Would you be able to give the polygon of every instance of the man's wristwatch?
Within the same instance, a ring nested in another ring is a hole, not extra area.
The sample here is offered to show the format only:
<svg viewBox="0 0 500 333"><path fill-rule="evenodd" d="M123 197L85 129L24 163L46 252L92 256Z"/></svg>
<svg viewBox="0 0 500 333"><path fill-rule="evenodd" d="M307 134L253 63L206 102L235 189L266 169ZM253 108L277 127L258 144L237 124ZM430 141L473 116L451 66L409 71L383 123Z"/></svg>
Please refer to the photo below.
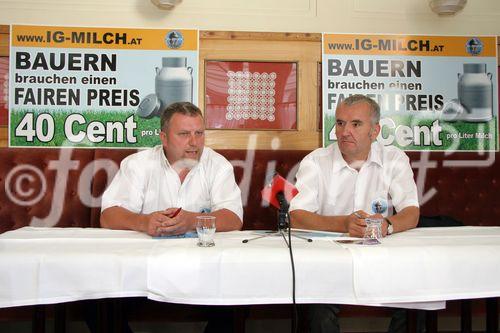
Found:
<svg viewBox="0 0 500 333"><path fill-rule="evenodd" d="M387 235L391 235L394 231L392 222L387 218L385 218L383 219L387 222L388 226L387 231Z"/></svg>

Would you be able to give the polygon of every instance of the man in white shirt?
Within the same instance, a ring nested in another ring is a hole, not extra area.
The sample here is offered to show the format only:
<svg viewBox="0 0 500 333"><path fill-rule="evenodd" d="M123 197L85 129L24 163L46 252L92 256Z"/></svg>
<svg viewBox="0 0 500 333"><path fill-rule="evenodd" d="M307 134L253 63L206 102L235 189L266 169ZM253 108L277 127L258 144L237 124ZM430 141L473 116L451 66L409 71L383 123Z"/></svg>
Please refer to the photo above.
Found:
<svg viewBox="0 0 500 333"><path fill-rule="evenodd" d="M344 232L356 237L363 237L366 226L365 217L384 218L382 229L382 236L415 228L418 222L419 208L417 191L408 157L397 147L386 147L375 141L380 131L380 108L376 102L364 95L353 95L343 101L336 109L336 130L337 142L326 148L317 149L305 157L298 168L296 186L299 192L290 203L291 226L297 228ZM339 310L336 305L322 304L313 304L304 307L306 326L310 332L340 332L337 317ZM405 331L406 322L403 311L396 311L393 316L389 332ZM393 207L397 213L392 215Z"/></svg>
<svg viewBox="0 0 500 333"><path fill-rule="evenodd" d="M380 131L380 110L377 103L364 95L354 95L341 102L336 111L336 128L337 142L326 148L318 148L304 158L298 170L296 186L299 192L290 204L290 210L292 225L297 228L342 232L347 232L352 236L362 237L366 226L364 219L371 216L384 218L382 232L384 236L416 227L419 215L419 208L417 191L408 157L404 152L393 146L386 147L375 141ZM398 214L391 215L392 207Z"/></svg>
<svg viewBox="0 0 500 333"><path fill-rule="evenodd" d="M193 104L185 102L171 104L163 113L161 119L161 128L160 137L162 145L131 155L122 161L119 171L103 195L100 221L102 226L108 228L134 230L144 232L152 236L165 235L176 235L195 230L196 216L209 214L216 217L216 231L241 230L243 213L240 190L235 181L233 167L225 158L208 147L204 147L205 137L204 121L200 110Z"/></svg>
<svg viewBox="0 0 500 333"><path fill-rule="evenodd" d="M204 146L205 136L204 120L200 109L188 101L170 104L162 113L160 137L162 144L129 156L122 161L119 171L103 195L100 221L102 227L113 229L123 229L144 232L152 236L183 234L195 230L196 216L209 215L216 217L216 231L241 230L243 212L240 189L235 181L233 166L224 157L213 150ZM209 318L204 333L220 333L233 332L233 315L231 307L208 307L198 308ZM89 311L87 322L93 331L96 315ZM128 324L123 322L124 332L132 332ZM128 308L130 304L125 301L124 306Z"/></svg>

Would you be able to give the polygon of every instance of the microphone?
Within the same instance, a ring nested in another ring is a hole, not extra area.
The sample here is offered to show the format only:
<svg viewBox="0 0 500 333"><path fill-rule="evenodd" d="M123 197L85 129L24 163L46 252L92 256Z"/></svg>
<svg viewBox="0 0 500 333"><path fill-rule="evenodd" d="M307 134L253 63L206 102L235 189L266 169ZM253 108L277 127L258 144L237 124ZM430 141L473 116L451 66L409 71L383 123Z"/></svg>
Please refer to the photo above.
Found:
<svg viewBox="0 0 500 333"><path fill-rule="evenodd" d="M288 204L298 193L297 188L276 172L274 176L271 180L261 191L262 199L275 207L279 209L288 208Z"/></svg>

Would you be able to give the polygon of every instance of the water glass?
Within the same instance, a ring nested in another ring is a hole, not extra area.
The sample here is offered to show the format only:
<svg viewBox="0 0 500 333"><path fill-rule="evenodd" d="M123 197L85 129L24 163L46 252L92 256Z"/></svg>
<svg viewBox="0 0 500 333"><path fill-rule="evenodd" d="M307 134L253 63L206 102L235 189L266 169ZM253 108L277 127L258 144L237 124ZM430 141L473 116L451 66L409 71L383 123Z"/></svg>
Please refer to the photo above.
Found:
<svg viewBox="0 0 500 333"><path fill-rule="evenodd" d="M381 230L383 219L379 218L367 218L365 219L366 225L366 227L363 239L363 244L366 245L372 245L381 244L380 240L382 237L382 228Z"/></svg>
<svg viewBox="0 0 500 333"><path fill-rule="evenodd" d="M214 235L216 230L216 216L209 216L203 215L205 216L196 216L196 229L198 237L198 241L197 245L201 247L210 247L215 245L214 239Z"/></svg>

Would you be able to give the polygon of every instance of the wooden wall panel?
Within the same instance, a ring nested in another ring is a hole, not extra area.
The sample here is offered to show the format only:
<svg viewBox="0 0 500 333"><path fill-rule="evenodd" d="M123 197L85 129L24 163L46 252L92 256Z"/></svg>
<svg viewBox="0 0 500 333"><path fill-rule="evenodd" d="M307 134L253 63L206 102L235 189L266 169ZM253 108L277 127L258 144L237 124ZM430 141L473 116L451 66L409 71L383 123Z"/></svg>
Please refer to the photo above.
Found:
<svg viewBox="0 0 500 333"><path fill-rule="evenodd" d="M8 145L8 134L7 127L0 127L0 147L7 147Z"/></svg>
<svg viewBox="0 0 500 333"><path fill-rule="evenodd" d="M321 144L321 133L317 130L318 104L318 74L317 69L318 63L321 59L321 34L260 33L238 32L202 32L200 36L200 68L199 105L204 109L205 72L204 67L206 60L264 61L282 61L297 62L298 88L297 131L251 131L229 130L211 130L207 131L206 141L208 146L215 148L247 149L250 143L252 148L259 149L274 149L278 146L282 149L302 150L318 148ZM249 141L250 136L255 141Z"/></svg>
<svg viewBox="0 0 500 333"><path fill-rule="evenodd" d="M0 25L0 56L9 56L9 26L7 25ZM3 126L0 126L0 147L4 147L8 146L8 134L7 127Z"/></svg>
<svg viewBox="0 0 500 333"><path fill-rule="evenodd" d="M9 56L9 26L5 25L0 25L0 56Z"/></svg>

